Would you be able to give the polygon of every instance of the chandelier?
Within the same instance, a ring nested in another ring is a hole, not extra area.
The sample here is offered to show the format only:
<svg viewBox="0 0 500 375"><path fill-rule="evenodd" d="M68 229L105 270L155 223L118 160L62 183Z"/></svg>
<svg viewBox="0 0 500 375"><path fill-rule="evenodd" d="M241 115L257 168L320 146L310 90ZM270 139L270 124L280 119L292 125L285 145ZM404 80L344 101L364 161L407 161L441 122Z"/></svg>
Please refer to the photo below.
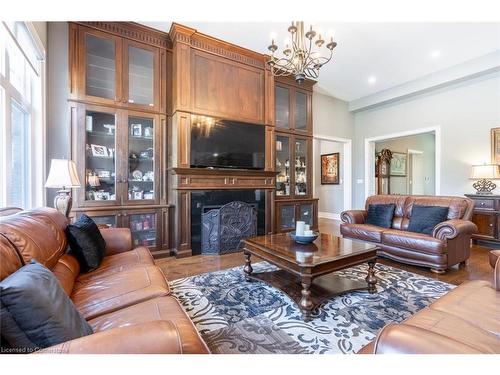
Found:
<svg viewBox="0 0 500 375"><path fill-rule="evenodd" d="M276 57L275 54L278 48L273 37L271 44L267 47L271 54L268 64L274 76L278 76L293 75L297 83L301 84L306 78L310 78L314 79L318 78L320 68L331 60L333 53L333 49L338 45L333 40L333 34L330 41L325 45L329 55L327 58L321 55L322 48L325 42L320 33L315 40L317 33L313 29L311 24L309 31L304 32L304 21L293 22L288 28L288 31L291 35L290 43L285 43L285 48L282 52L284 57ZM313 42L317 49L313 52Z"/></svg>

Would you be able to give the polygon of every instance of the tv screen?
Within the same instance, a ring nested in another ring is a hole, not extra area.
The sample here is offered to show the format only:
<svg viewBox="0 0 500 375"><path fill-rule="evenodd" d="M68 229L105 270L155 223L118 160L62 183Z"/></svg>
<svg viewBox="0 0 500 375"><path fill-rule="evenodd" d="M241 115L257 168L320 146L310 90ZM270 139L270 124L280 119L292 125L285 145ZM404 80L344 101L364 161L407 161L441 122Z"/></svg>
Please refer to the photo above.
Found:
<svg viewBox="0 0 500 375"><path fill-rule="evenodd" d="M229 121L221 120L210 124L193 121L191 129L191 167L202 168L212 167L217 168L254 169L264 169L265 157L265 126Z"/></svg>

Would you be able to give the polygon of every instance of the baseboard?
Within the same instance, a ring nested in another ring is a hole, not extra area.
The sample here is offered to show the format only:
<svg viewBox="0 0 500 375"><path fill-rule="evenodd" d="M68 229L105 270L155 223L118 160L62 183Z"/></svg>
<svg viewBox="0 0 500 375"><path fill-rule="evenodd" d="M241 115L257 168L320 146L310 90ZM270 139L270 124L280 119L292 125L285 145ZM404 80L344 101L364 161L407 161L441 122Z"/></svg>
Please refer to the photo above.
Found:
<svg viewBox="0 0 500 375"><path fill-rule="evenodd" d="M335 220L340 220L340 214L327 212L318 212L318 214L319 218L323 218Z"/></svg>

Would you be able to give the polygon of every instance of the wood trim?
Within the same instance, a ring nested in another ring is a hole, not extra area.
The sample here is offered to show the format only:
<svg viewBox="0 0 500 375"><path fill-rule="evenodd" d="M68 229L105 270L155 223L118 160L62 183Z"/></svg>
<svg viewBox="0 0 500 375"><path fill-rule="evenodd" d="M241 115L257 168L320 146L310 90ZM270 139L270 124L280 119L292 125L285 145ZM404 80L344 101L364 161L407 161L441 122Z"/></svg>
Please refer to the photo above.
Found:
<svg viewBox="0 0 500 375"><path fill-rule="evenodd" d="M191 50L190 46L183 44L177 44L174 49L173 54L173 105L172 112L181 111L191 111Z"/></svg>
<svg viewBox="0 0 500 375"><path fill-rule="evenodd" d="M178 192L177 217L177 225L179 225L177 230L178 238L176 250L176 255L179 257L188 256L192 256L191 241L191 196L190 192Z"/></svg>
<svg viewBox="0 0 500 375"><path fill-rule="evenodd" d="M293 77L294 76L277 76L279 77L275 77L275 82L278 83L288 86L291 86L295 88L312 92L313 88L313 87L317 82L313 80L309 79L306 79L302 84L298 84Z"/></svg>
<svg viewBox="0 0 500 375"><path fill-rule="evenodd" d="M172 166L182 168L189 168L190 164L190 150L191 128L191 115L187 113L181 112L177 112L173 118L173 134L172 141L176 141L176 149L171 151L176 152L176 155L173 155L174 158Z"/></svg>
<svg viewBox="0 0 500 375"><path fill-rule="evenodd" d="M272 171L254 170L247 170L225 169L194 168L189 168L175 167L173 168L169 168L174 174L179 175L193 175L216 176L230 177L237 176L249 176L262 177L273 178L276 176L276 172Z"/></svg>
<svg viewBox="0 0 500 375"><path fill-rule="evenodd" d="M274 127L270 126L266 126L265 141L265 171L275 171L275 152L276 144L275 140Z"/></svg>
<svg viewBox="0 0 500 375"><path fill-rule="evenodd" d="M69 37L68 39L69 45L68 49L69 53L68 60L69 72L69 98L76 98L78 94L78 79L79 75L78 70L79 57L78 54L79 50L78 45L78 26L73 23L69 23Z"/></svg>
<svg viewBox="0 0 500 375"><path fill-rule="evenodd" d="M172 43L169 34L150 27L133 22L111 22L95 21L93 22L76 22L76 23L112 34L146 44L161 48L168 49L172 49Z"/></svg>

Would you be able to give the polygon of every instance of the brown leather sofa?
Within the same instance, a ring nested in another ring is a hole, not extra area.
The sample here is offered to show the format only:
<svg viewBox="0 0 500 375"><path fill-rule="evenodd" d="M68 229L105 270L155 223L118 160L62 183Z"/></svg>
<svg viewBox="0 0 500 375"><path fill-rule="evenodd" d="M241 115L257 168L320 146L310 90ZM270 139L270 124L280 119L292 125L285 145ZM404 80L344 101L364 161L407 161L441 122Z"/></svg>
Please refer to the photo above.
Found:
<svg viewBox="0 0 500 375"><path fill-rule="evenodd" d="M471 235L478 230L476 226L471 220L474 204L471 199L464 197L430 196L376 195L368 198L365 205L366 209L345 211L341 213L342 222L340 229L343 236L378 244L380 248L378 255L409 264L428 267L434 272L443 273L450 267L459 263L465 263L470 255L470 245ZM434 228L432 235L421 234L408 231L413 205L434 206L449 206L447 221L439 224ZM365 224L369 204L396 204L391 228L384 228Z"/></svg>
<svg viewBox="0 0 500 375"><path fill-rule="evenodd" d="M0 217L0 280L4 279L33 258L47 267L55 274L65 292L69 295L76 307L93 328L94 334L45 349L41 352L59 353L209 353L209 350L192 323L176 299L171 295L168 282L160 268L156 266L148 249L144 247L132 248L131 233L127 228L102 229L101 232L106 242L106 254L99 268L88 273L81 274L77 260L66 252L67 243L64 231L68 223L66 217L54 209L48 208L42 208Z"/></svg>
<svg viewBox="0 0 500 375"><path fill-rule="evenodd" d="M490 264L494 267L493 284L486 281L467 281L451 291L401 324L390 324L384 327L378 334L375 340L363 348L359 353L364 354L461 354L500 353L500 250L490 252Z"/></svg>

